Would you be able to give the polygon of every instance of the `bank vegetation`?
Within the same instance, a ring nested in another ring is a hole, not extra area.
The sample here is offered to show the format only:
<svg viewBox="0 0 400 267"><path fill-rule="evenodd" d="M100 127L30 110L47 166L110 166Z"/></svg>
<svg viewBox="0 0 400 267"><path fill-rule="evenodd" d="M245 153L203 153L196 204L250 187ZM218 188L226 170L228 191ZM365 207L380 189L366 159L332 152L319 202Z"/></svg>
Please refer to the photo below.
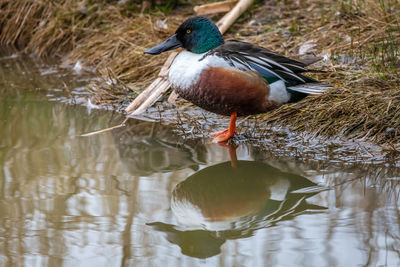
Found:
<svg viewBox="0 0 400 267"><path fill-rule="evenodd" d="M226 36L244 40L263 46L290 57L299 58L322 55L324 59L313 67L327 71L313 76L335 86L325 94L317 97L309 97L300 102L284 106L270 113L258 115L265 123L290 126L293 130L310 132L319 135L364 138L400 152L400 0L341 0L337 1L309 0L268 0L258 1L231 27ZM206 1L161 1L152 7L140 1L72 0L0 0L0 45L16 47L24 52L42 57L58 57L71 66L81 61L84 68L94 68L104 79L113 83L97 82L90 86L93 93L92 100L95 104L114 105L122 110L137 94L152 82L168 55L150 56L142 54L144 50L160 42L172 34L178 25L186 18L195 15L192 6ZM221 15L212 15L215 22Z"/></svg>

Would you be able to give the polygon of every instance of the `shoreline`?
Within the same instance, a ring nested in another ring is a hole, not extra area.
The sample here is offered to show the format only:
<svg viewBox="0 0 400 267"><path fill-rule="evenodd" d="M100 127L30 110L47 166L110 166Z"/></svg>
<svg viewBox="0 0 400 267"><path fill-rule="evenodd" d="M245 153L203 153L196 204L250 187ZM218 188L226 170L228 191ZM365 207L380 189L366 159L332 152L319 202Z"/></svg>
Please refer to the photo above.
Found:
<svg viewBox="0 0 400 267"><path fill-rule="evenodd" d="M316 63L314 67L328 72L310 76L335 86L325 94L317 97L309 97L297 103L286 105L269 113L253 116L269 125L280 125L289 128L296 133L307 133L324 138L364 139L396 154L400 154L400 46L400 25L397 6L379 6L371 0L366 0L364 6L351 5L349 1L343 1L342 5L313 0L302 6L266 1L252 6L230 29L227 38L235 38L255 43L287 56L300 59L305 56L325 56L324 62ZM143 55L144 50L169 36L184 18L194 15L191 6L179 6L167 14L157 10L151 10L147 13L136 13L125 6L104 2L89 5L86 1L79 5L73 1L58 1L48 6L43 2L16 1L6 0L1 14L8 16L1 20L0 41L2 45L15 46L21 51L41 57L60 57L65 65L74 66L79 61L83 69L94 68L100 78L89 85L91 103L98 105L126 106L144 88L155 78L167 55L152 57ZM183 108L188 103L180 99L176 105ZM24 17L18 16L23 10L30 10ZM351 25L357 25L359 34ZM365 18L374 18L368 22Z"/></svg>

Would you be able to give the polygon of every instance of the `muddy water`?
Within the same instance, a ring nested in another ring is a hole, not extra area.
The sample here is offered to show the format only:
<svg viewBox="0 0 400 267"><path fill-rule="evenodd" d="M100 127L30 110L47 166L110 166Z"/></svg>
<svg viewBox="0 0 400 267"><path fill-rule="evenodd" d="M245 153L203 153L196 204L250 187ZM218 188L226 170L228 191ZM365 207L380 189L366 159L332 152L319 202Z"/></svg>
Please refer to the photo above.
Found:
<svg viewBox="0 0 400 267"><path fill-rule="evenodd" d="M318 155L311 159L301 152L292 157L288 151L275 149L273 145L277 139L269 139L270 151L242 141L237 149L215 145L203 138L182 138L174 127L157 122L130 120L126 127L90 137L81 137L80 134L104 128L119 123L123 118L120 114L86 107L84 86L89 78L48 63L13 56L0 59L0 266L358 266L399 266L400 236L400 170L387 164L364 164L359 160L337 161L338 155ZM65 85L71 90L66 95Z"/></svg>

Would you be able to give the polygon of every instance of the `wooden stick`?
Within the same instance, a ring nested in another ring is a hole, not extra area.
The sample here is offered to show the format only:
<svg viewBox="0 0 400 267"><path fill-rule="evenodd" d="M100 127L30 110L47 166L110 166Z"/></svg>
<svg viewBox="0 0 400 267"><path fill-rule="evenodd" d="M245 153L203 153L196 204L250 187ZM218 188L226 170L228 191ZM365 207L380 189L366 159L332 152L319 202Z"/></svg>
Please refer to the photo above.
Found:
<svg viewBox="0 0 400 267"><path fill-rule="evenodd" d="M172 63L178 52L172 52L162 67L158 76L153 82L150 86L149 86L138 96L137 96L125 110L128 114L134 110L138 109L141 105L147 101L149 105L150 102L146 100L150 99L149 98L157 88L160 84L162 84L167 76L169 69L169 68ZM165 89L168 90L169 86ZM155 101L159 98L157 97ZM150 106L153 104L152 102ZM163 89L162 92L164 91Z"/></svg>
<svg viewBox="0 0 400 267"><path fill-rule="evenodd" d="M231 10L235 5L237 2L237 0L227 0L229 1L218 2L216 3L206 4L199 6L195 6L194 9L197 15L202 15L220 13L227 12Z"/></svg>
<svg viewBox="0 0 400 267"><path fill-rule="evenodd" d="M169 104L174 104L177 99L178 99L179 95L173 90L168 98L168 100L167 100Z"/></svg>
<svg viewBox="0 0 400 267"><path fill-rule="evenodd" d="M138 108L134 110L128 115L132 116L137 115L145 111L146 109L154 104L170 87L171 85L166 77L165 78L161 78L162 79L157 85L152 93ZM161 79L160 78L156 78L159 79Z"/></svg>
<svg viewBox="0 0 400 267"><path fill-rule="evenodd" d="M160 98L161 94L165 93L170 87L168 79L166 78L171 64L178 53L173 51L164 64L156 80L139 95L125 110L128 116L133 115L137 115L145 110L156 102ZM240 0L233 9L228 12L225 16L218 21L216 25L217 25L221 33L224 34L226 31L234 22L250 5L254 0ZM176 96L172 96L169 100L176 98Z"/></svg>
<svg viewBox="0 0 400 267"><path fill-rule="evenodd" d="M252 4L253 0L242 0L237 3L233 9L229 12L216 24L221 32L221 33L225 33L226 31L242 13Z"/></svg>

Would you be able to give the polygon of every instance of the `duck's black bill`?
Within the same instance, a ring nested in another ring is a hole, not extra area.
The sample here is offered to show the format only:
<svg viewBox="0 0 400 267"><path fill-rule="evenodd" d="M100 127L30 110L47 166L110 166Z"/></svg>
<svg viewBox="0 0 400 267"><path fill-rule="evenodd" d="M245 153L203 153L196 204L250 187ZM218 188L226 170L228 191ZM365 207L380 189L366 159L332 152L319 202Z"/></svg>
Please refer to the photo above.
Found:
<svg viewBox="0 0 400 267"><path fill-rule="evenodd" d="M181 43L176 37L176 33L169 38L160 44L149 49L143 52L146 54L152 54L154 55L159 54L163 52L171 50L176 49L183 46L182 45Z"/></svg>

